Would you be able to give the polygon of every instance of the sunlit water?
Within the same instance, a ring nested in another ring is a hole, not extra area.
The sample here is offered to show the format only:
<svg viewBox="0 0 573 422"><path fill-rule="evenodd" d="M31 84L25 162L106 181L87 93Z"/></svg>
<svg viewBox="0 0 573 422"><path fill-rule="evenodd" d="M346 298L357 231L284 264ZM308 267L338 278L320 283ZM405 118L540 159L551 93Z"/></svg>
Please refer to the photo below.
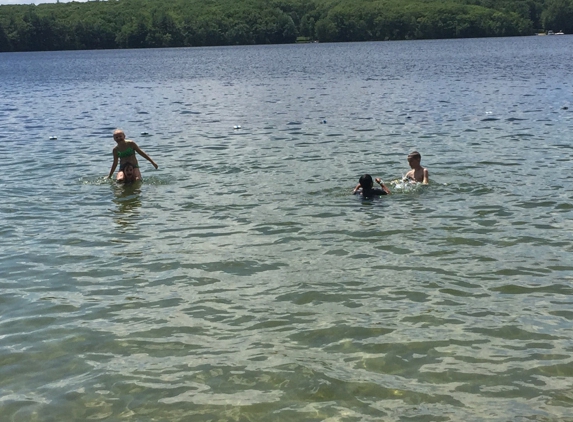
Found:
<svg viewBox="0 0 573 422"><path fill-rule="evenodd" d="M571 36L496 39L150 50L0 54L0 413L2 421L74 421L97 420L168 421L375 421L564 420L573 418L573 280L572 95ZM430 186L395 190L394 195L367 202L350 194L360 175L367 172L388 182L406 174L408 152L417 148L430 172ZM140 157L144 183L123 187L105 179L112 163L112 131L120 126L160 165L157 171Z"/></svg>

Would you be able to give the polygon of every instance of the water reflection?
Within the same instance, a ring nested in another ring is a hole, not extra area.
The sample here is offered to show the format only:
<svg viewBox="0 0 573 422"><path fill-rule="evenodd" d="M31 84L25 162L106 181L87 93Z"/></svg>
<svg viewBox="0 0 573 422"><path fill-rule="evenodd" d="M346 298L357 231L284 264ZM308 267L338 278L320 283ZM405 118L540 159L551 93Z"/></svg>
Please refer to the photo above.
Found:
<svg viewBox="0 0 573 422"><path fill-rule="evenodd" d="M113 192L115 197L112 201L118 206L114 212L115 216L114 220L117 225L123 228L127 228L134 225L139 218L140 214L141 200L140 196L141 194L142 181L129 184L123 184L113 183Z"/></svg>

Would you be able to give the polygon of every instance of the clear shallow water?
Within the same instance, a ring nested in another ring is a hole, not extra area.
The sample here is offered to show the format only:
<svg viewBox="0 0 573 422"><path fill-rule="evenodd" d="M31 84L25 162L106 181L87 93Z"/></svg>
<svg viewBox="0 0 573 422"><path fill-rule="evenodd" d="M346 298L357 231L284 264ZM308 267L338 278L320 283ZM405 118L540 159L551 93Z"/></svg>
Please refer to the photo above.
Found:
<svg viewBox="0 0 573 422"><path fill-rule="evenodd" d="M186 420L335 421L424 420L563 420L573 417L572 368L573 331L572 194L571 182L572 73L569 61L573 36L497 39L190 49L0 54L0 197L0 413L5 420ZM431 185L412 193L399 193L370 203L349 195L361 173L368 172L389 182L408 171L406 155L417 148L430 172ZM122 188L104 179L111 164L112 130L121 126L160 166L158 171L141 159L144 184Z"/></svg>

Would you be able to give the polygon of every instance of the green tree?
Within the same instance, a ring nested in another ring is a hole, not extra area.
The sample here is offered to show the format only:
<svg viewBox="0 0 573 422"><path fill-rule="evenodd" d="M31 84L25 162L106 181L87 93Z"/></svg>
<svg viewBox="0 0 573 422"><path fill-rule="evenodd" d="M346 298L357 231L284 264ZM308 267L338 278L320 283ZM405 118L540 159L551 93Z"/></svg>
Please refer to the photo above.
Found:
<svg viewBox="0 0 573 422"><path fill-rule="evenodd" d="M2 25L0 25L0 52L6 52L11 51L11 44L9 39Z"/></svg>
<svg viewBox="0 0 573 422"><path fill-rule="evenodd" d="M120 33L116 36L116 41L118 45L124 48L144 48L149 46L148 44L149 26L144 17L140 15L127 24L122 27Z"/></svg>
<svg viewBox="0 0 573 422"><path fill-rule="evenodd" d="M573 32L573 0L355 0L351 2L344 0L169 0L109 0L101 1L54 3L35 5L0 6L0 49L17 51L68 49L169 47L244 44L294 43L298 35L317 39L322 42L339 41L392 40L423 38L438 38L529 35L535 26Z"/></svg>
<svg viewBox="0 0 573 422"><path fill-rule="evenodd" d="M552 29L556 31L562 30L567 33L573 33L573 2L570 0L548 0L546 3L546 8L542 13L541 17L543 28L547 29Z"/></svg>
<svg viewBox="0 0 573 422"><path fill-rule="evenodd" d="M307 14L302 17L300 24L299 34L302 36L307 37L314 37L315 31L315 21L314 17L310 16Z"/></svg>
<svg viewBox="0 0 573 422"><path fill-rule="evenodd" d="M316 39L322 42L328 42L337 41L337 29L335 25L330 19L327 18L319 20L315 25Z"/></svg>

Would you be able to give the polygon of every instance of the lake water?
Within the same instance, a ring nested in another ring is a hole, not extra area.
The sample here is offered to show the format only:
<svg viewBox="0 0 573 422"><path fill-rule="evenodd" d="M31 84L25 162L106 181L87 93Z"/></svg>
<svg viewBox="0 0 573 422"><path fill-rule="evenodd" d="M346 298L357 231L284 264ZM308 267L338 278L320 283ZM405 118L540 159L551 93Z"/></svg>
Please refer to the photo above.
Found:
<svg viewBox="0 0 573 422"><path fill-rule="evenodd" d="M552 421L573 419L573 186L571 182L573 113L573 36L517 38L148 50L0 53L0 413L2 421L526 421ZM360 175L367 172L388 182L406 173L408 153L416 148L430 172L430 186L367 202L350 194ZM118 126L160 165L158 171L140 157L144 183L123 188L105 179L112 162L112 131Z"/></svg>

